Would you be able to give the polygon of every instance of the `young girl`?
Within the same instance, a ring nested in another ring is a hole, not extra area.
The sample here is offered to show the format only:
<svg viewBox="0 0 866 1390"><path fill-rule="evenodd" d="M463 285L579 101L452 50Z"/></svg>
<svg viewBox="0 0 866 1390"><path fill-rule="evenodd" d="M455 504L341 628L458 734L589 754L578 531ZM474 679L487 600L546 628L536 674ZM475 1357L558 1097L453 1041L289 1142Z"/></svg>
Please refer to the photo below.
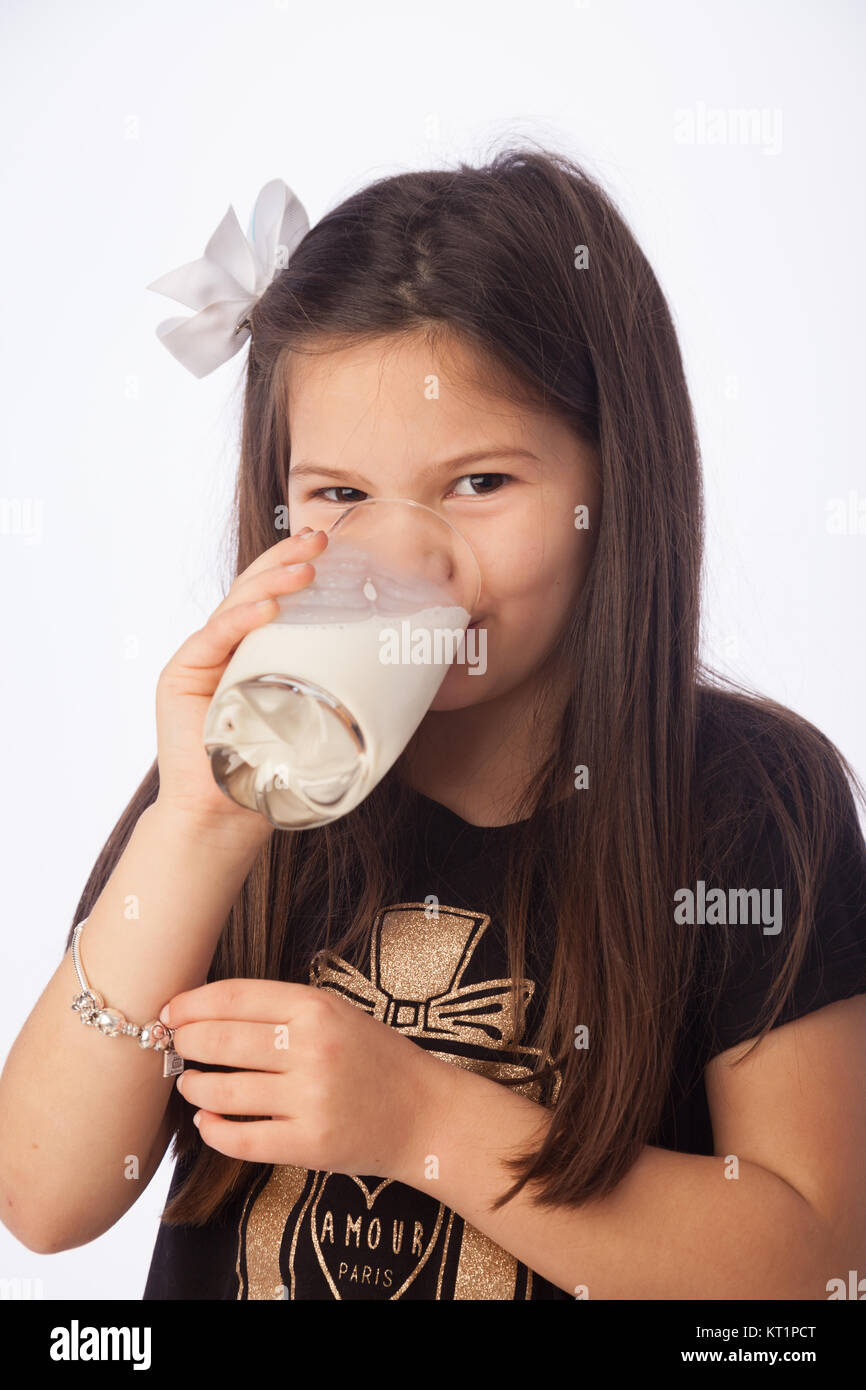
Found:
<svg viewBox="0 0 866 1390"><path fill-rule="evenodd" d="M236 517L236 577L225 600L164 667L157 691L158 756L100 854L75 912L89 983L132 1021L164 1017L185 1070L171 1081L152 1052L78 1028L68 1003L78 987L69 950L18 1039L3 1077L3 1220L34 1250L62 1250L96 1238L129 1208L174 1139L175 1166L144 1299L825 1299L852 1268L865 1273L866 853L844 758L819 730L789 710L724 682L698 661L703 499L693 418L671 316L654 274L608 196L576 163L528 148L501 154L486 167L400 174L358 191L311 228L252 306ZM483 678L455 663L403 755L355 811L322 828L282 833L220 792L201 744L205 710L237 642L313 579L332 521L363 497L407 497L441 512L470 542L483 574L476 621L488 644Z"/></svg>

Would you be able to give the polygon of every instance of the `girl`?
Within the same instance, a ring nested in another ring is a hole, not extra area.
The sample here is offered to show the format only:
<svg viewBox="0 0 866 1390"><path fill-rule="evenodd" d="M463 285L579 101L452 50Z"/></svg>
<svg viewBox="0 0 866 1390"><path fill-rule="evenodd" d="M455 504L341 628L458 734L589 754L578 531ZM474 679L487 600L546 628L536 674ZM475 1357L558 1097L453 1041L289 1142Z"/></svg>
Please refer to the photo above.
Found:
<svg viewBox="0 0 866 1390"><path fill-rule="evenodd" d="M703 499L693 418L671 316L654 274L608 196L574 161L530 148L502 153L486 167L402 174L358 191L311 228L253 307L236 506L236 577L224 602L164 667L157 691L158 757L106 843L77 906L89 980L131 1019L165 1017L186 1067L174 1085L147 1052L76 1029L67 1002L77 985L68 953L17 1041L3 1077L3 1218L32 1249L61 1250L93 1239L116 1221L141 1189L123 1178L130 1153L146 1186L172 1139L177 1160L144 1294L145 1299L630 1299L825 1298L850 1269L866 1269L866 1107L860 1062L866 1042L866 853L844 758L819 730L789 710L723 681L698 661ZM280 833L218 790L201 744L204 712L237 642L313 579L330 524L354 501L401 495L439 510L470 541L483 574L477 621L489 644L483 679L454 664L403 756L355 811L321 829ZM292 536L275 539L275 518L287 506Z"/></svg>

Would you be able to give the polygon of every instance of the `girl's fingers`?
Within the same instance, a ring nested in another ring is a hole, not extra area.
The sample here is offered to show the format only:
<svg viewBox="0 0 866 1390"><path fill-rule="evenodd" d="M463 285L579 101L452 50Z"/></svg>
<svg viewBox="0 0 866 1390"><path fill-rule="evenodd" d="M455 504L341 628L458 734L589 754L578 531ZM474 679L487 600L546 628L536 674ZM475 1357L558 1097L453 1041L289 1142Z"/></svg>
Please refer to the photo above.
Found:
<svg viewBox="0 0 866 1390"><path fill-rule="evenodd" d="M274 1073L252 1071L220 1072L195 1071L194 1066L188 1072L185 1068L178 1078L177 1088L191 1105L213 1111L222 1115L241 1115L246 1114L268 1116L279 1112L286 1102L285 1085Z"/></svg>
<svg viewBox="0 0 866 1390"><path fill-rule="evenodd" d="M223 666L228 660L233 650L248 632L269 622L278 612L277 599L265 596L263 601L236 603L217 611L202 628L192 633L175 654L165 674L171 674L179 668L205 670ZM300 570L287 570L280 592L289 593L304 587L310 582L312 566L304 565Z"/></svg>
<svg viewBox="0 0 866 1390"><path fill-rule="evenodd" d="M264 551L236 578L235 584L243 582L262 571L282 563L289 563L309 558L320 553L327 541L326 532L321 531L314 533L293 535L286 537Z"/></svg>
<svg viewBox="0 0 866 1390"><path fill-rule="evenodd" d="M224 605L253 602L273 596L295 592L298 586L296 582L297 576L303 576L301 587L305 587L315 576L314 562L299 560L286 564L281 564L260 570L256 575L237 579L224 603ZM221 611L223 604L215 610L215 615Z"/></svg>
<svg viewBox="0 0 866 1390"><path fill-rule="evenodd" d="M228 1020L201 1020L175 1027L172 1046L193 1067L203 1062L241 1070L260 1071L287 1071L290 1058L297 1064L298 1038L290 1038L290 1025L286 1020L275 1023Z"/></svg>
<svg viewBox="0 0 866 1390"><path fill-rule="evenodd" d="M250 1022L289 1023L311 1009L319 1011L316 1016L320 1017L322 1011L331 1012L336 996L310 985L267 978L224 977L180 992L172 996L160 1016L162 1022L173 1028L199 1021L227 1019ZM346 1004L347 1009L355 1006Z"/></svg>
<svg viewBox="0 0 866 1390"><path fill-rule="evenodd" d="M274 1162L268 1155L274 1154L275 1134L279 1131L280 1139L287 1154L290 1143L303 1145L304 1141L297 1138L297 1124L292 1124L291 1117L284 1116L245 1121L228 1119L203 1107L198 1113L200 1117L198 1123L203 1142L209 1147L232 1158L240 1158L255 1162ZM303 1146L296 1151L296 1166L302 1166Z"/></svg>

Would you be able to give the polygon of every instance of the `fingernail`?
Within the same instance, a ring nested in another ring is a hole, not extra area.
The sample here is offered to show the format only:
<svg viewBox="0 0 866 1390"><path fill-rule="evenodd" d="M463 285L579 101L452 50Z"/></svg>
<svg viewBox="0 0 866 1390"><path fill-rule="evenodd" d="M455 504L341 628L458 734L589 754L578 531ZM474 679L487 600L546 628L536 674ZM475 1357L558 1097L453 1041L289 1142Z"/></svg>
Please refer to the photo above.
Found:
<svg viewBox="0 0 866 1390"><path fill-rule="evenodd" d="M163 1008L159 1016L161 1022L168 1026L170 1022L170 1005L166 1004Z"/></svg>
<svg viewBox="0 0 866 1390"><path fill-rule="evenodd" d="M200 1126L200 1111L197 1111L193 1117L193 1122L197 1127Z"/></svg>
<svg viewBox="0 0 866 1390"><path fill-rule="evenodd" d="M307 534L311 534L314 528L307 526L297 533L298 536L303 536Z"/></svg>

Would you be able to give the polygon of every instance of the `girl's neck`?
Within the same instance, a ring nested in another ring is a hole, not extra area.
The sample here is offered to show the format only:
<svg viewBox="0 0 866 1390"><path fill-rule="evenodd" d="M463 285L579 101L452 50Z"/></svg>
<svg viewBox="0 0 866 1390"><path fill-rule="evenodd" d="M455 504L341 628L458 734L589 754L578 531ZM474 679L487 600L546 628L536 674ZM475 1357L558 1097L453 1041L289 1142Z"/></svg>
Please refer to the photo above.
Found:
<svg viewBox="0 0 866 1390"><path fill-rule="evenodd" d="M519 802L550 749L565 699L553 699L548 687L543 712L535 719L527 717L527 694L523 686L495 700L453 711L429 711L398 761L396 772L402 782L447 807L469 823L481 826L502 825L528 816L535 808Z"/></svg>

